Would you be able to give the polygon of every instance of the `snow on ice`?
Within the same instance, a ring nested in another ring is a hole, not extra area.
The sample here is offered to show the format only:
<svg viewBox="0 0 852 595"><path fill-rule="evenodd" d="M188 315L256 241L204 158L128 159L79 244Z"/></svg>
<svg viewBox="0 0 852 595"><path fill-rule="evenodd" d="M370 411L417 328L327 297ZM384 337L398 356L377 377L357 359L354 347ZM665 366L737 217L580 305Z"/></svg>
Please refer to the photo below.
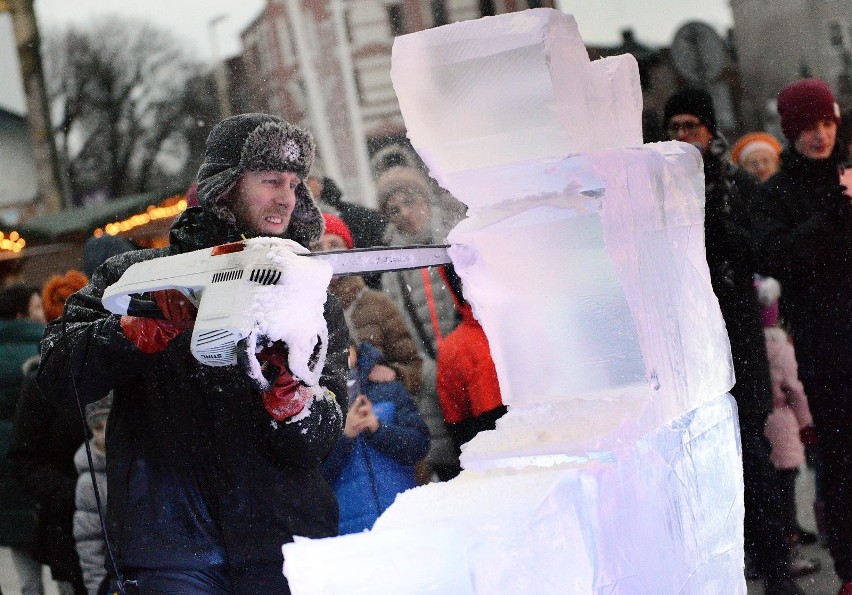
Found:
<svg viewBox="0 0 852 595"><path fill-rule="evenodd" d="M735 405L727 392L733 384L729 344L704 257L702 168L698 151L681 143L641 144L641 91L636 63L630 55L590 62L573 17L545 8L442 26L395 39L391 73L410 139L439 183L468 205L468 217L450 233L452 259L465 285L465 292L489 339L508 412L493 431L480 434L462 449L463 474L449 482L428 485L402 493L369 532L322 540L299 539L283 546L284 570L294 594L335 593L603 593L744 593L742 476Z"/></svg>

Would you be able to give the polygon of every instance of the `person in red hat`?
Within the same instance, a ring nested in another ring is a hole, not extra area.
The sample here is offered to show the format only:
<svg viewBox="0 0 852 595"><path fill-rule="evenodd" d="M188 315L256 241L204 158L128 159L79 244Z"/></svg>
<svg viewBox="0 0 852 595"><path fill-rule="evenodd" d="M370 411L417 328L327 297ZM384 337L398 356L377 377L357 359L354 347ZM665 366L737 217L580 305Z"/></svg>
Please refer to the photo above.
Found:
<svg viewBox="0 0 852 595"><path fill-rule="evenodd" d="M785 312L795 341L801 380L809 397L824 468L823 479L828 544L836 571L843 583L841 594L852 595L852 451L849 447L849 438L852 433L852 360L849 356L852 338L852 204L840 179L843 150L836 141L840 112L829 84L819 79L803 79L787 85L778 95L778 109L782 130L790 145L783 153L780 171L761 186L754 210L755 238L758 247L761 273L777 278L785 289Z"/></svg>
<svg viewBox="0 0 852 595"><path fill-rule="evenodd" d="M401 381L410 393L417 394L422 382L422 362L415 343L405 324L401 313L393 301L382 292L367 287L362 276L333 277L328 289L340 302L345 314L351 339L358 343L366 341L377 347L384 357L384 361L373 368L370 380L374 382L384 382ZM325 230L319 240L311 246L314 250L330 251L351 249L355 246L350 229L342 219L330 213L323 213Z"/></svg>

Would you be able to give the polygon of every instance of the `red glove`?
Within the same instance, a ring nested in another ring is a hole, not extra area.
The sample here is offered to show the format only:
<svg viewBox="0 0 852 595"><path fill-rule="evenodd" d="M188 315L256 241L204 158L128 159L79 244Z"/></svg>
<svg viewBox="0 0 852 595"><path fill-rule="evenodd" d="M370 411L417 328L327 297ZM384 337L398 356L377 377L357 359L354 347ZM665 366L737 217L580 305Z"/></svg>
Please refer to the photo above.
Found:
<svg viewBox="0 0 852 595"><path fill-rule="evenodd" d="M167 289L150 292L151 297L160 309L166 320L173 321L194 321L197 314L197 309L187 297L179 291L174 289Z"/></svg>
<svg viewBox="0 0 852 595"><path fill-rule="evenodd" d="M263 392L262 397L265 410L277 421L282 421L301 412L311 398L312 392L293 377L287 366L285 354L279 349L274 346L265 349L256 356L264 371L273 366L279 369L279 373L277 378L270 388Z"/></svg>
<svg viewBox="0 0 852 595"><path fill-rule="evenodd" d="M818 439L816 431L814 425L810 425L800 429L800 439L803 445L813 447L818 446Z"/></svg>
<svg viewBox="0 0 852 595"><path fill-rule="evenodd" d="M192 322L172 322L148 318L124 315L120 320L120 325L124 335L138 347L145 354L154 354L163 351L172 339L192 326Z"/></svg>

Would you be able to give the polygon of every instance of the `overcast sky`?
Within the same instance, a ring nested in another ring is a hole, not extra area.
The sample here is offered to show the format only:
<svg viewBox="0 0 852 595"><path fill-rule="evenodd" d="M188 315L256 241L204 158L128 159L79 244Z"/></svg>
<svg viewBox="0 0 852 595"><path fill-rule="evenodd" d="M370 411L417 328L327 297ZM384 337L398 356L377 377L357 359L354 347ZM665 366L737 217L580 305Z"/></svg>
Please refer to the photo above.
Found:
<svg viewBox="0 0 852 595"><path fill-rule="evenodd" d="M176 36L183 38L188 48L199 60L212 61L210 21L220 16L225 16L214 28L220 54L225 57L237 54L240 49L239 33L258 16L266 0L34 0L37 18L43 30L74 25L85 25L95 19L113 14L148 20L157 25L173 30ZM574 15L584 39L588 44L614 44L619 42L621 29L633 28L638 41L653 46L669 45L678 27L689 21L698 20L708 23L723 35L733 22L728 0L704 0L697 2L682 0L558 0L556 4ZM14 52L8 15L0 14L0 106L18 112L23 110L23 94L12 81L14 70L7 57Z"/></svg>

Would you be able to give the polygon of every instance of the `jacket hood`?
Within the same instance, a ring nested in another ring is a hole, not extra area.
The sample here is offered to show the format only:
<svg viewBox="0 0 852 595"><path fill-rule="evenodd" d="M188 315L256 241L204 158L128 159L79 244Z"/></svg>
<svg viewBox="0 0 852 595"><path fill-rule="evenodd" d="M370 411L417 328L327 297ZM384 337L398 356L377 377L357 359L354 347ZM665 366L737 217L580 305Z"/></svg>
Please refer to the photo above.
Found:
<svg viewBox="0 0 852 595"><path fill-rule="evenodd" d="M363 391L366 391L366 387L373 382L368 379L369 374L376 365L381 363L385 363L385 359L380 350L369 342L363 341L358 347L358 364L361 386Z"/></svg>

